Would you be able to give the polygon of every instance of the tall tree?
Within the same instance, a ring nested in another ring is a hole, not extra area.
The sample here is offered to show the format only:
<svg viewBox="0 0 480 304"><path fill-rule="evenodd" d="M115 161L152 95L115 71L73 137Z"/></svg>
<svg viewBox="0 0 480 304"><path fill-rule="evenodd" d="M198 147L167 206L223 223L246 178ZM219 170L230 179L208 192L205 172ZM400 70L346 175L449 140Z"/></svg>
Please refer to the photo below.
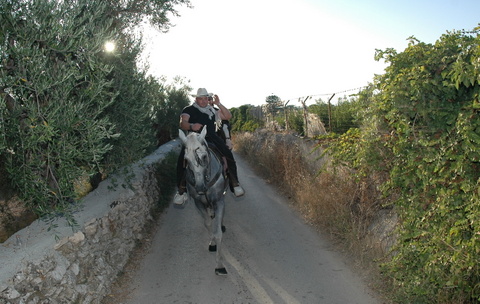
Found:
<svg viewBox="0 0 480 304"><path fill-rule="evenodd" d="M282 102L280 97L277 96L272 94L272 95L266 97L265 101L266 103L267 112L271 115L271 119L274 119L274 117L278 110L277 108L282 106Z"/></svg>
<svg viewBox="0 0 480 304"><path fill-rule="evenodd" d="M156 146L152 121L154 104L151 87L155 81L146 79L146 75L137 67L137 59L141 52L141 40L126 29L130 26L137 25L144 16L159 27L164 23L168 25L168 12L174 13L173 5L189 1L123 1L77 0L70 1L36 0L0 1L0 160L11 185L31 207L41 214L67 208L76 197L74 183L79 176L87 176L109 168L116 168L123 162L139 158ZM117 41L117 50L109 53L104 50L105 41Z"/></svg>

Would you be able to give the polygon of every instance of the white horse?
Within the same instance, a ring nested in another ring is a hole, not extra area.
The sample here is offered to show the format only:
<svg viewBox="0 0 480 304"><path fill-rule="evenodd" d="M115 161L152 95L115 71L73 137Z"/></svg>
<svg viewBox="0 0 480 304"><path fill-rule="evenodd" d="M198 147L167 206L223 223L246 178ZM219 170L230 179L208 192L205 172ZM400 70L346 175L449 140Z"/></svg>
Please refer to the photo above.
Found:
<svg viewBox="0 0 480 304"><path fill-rule="evenodd" d="M187 136L179 129L179 136L185 147L187 192L190 198L194 201L197 208L203 216L205 224L209 232L211 238L209 246L210 251L216 251L216 264L215 273L218 275L226 275L227 273L223 263L223 257L221 249L222 237L224 231L223 220L225 209L225 205L224 196L228 186L228 182L221 159L209 148L205 139L206 131L205 127L200 134L192 132Z"/></svg>

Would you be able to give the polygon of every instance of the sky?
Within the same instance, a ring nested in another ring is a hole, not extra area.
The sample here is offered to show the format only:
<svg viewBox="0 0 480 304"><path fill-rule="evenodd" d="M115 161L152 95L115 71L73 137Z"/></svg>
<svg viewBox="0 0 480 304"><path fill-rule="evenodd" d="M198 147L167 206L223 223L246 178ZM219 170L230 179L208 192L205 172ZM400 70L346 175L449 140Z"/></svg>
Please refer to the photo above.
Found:
<svg viewBox="0 0 480 304"><path fill-rule="evenodd" d="M190 0L194 8L176 7L181 16L172 18L173 27L166 34L147 29L143 31L146 44L144 57L149 66L149 73L158 77L166 77L169 84L175 76L183 77L193 89L192 94L200 87L219 95L221 102L229 108L247 104L256 105L264 104L268 96L275 95L290 105L301 105L300 101L309 96L308 105L319 99L326 101L334 93L333 103L341 96L357 93L360 88L372 82L375 74L382 74L386 65L383 61L374 61L375 49L395 48L400 53L408 46L408 38L413 35L422 42L433 43L450 30L471 30L480 24L480 0L250 0Z"/></svg>

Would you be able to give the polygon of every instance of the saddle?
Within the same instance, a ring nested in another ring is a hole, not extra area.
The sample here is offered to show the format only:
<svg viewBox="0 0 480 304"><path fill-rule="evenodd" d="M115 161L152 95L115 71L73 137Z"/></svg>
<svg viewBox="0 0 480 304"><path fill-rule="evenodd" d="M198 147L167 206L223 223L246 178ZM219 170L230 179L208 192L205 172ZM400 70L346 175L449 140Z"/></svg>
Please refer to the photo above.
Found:
<svg viewBox="0 0 480 304"><path fill-rule="evenodd" d="M220 151L214 143L208 142L207 141L208 147L221 162L223 165L223 174L225 178L227 175L228 169L228 165L225 157Z"/></svg>

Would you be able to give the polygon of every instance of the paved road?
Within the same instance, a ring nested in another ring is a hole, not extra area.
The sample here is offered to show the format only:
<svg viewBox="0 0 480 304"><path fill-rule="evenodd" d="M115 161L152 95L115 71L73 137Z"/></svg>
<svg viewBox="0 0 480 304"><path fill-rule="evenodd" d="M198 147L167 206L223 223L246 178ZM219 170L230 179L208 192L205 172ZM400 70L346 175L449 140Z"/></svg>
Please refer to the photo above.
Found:
<svg viewBox="0 0 480 304"><path fill-rule="evenodd" d="M158 230L152 241L150 250L140 264L131 284L129 295L117 302L129 304L184 303L215 304L220 303L255 303L268 304L325 303L330 304L379 303L361 280L352 272L328 243L324 240L295 213L288 207L285 199L277 194L274 189L254 174L245 162L237 155L240 179L247 192L243 198L235 198L231 193L227 194L225 223L227 230L224 236L224 251L228 276L218 276L214 274L215 258L213 253L208 252L208 237L201 218L193 204L187 204L184 209L176 209L171 206L162 217Z"/></svg>

